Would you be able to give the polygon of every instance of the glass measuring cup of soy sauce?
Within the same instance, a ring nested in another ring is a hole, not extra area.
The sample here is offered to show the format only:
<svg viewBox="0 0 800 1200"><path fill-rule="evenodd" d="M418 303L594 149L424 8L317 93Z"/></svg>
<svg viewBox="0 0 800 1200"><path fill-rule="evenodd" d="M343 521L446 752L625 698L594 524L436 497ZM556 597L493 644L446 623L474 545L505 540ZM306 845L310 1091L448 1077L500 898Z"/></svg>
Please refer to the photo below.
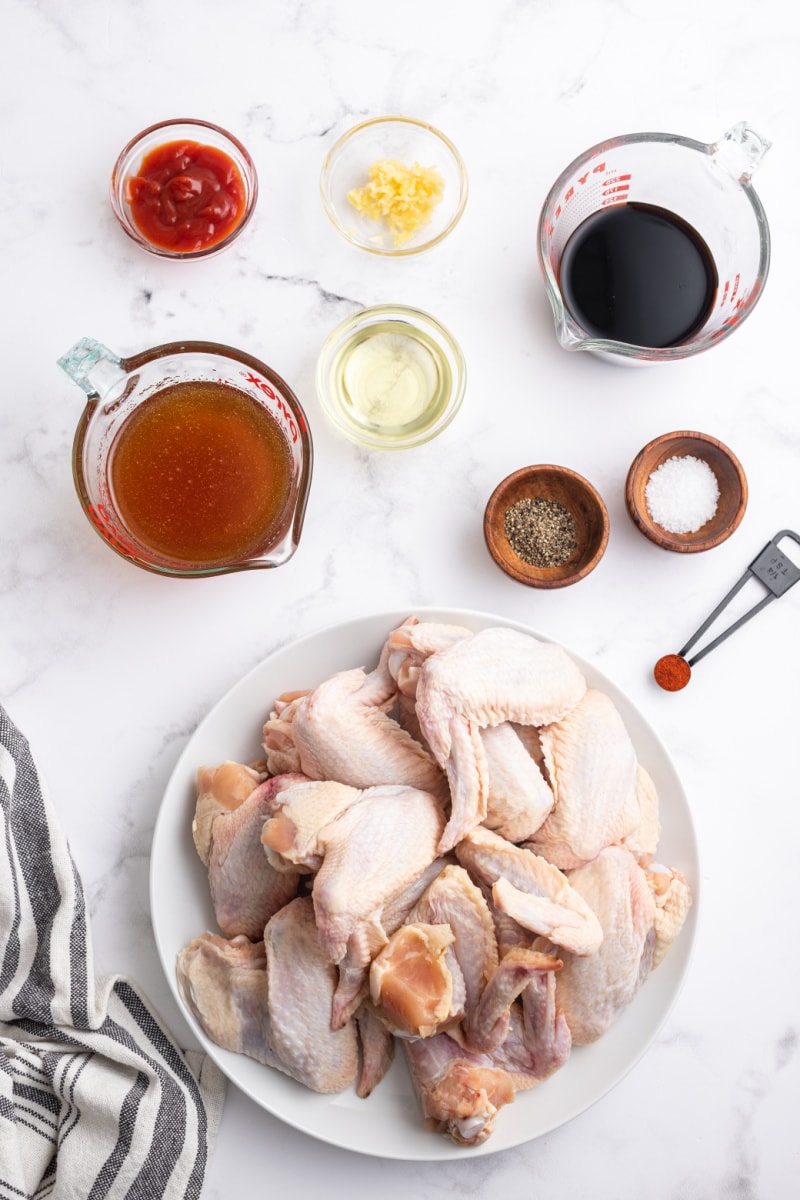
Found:
<svg viewBox="0 0 800 1200"><path fill-rule="evenodd" d="M85 513L102 539L128 562L161 575L189 578L282 565L295 553L301 534L312 473L312 441L304 411L290 387L269 367L248 354L225 345L201 341L172 342L122 358L94 339L82 338L57 363L86 394L86 404L75 432L72 461L74 482Z"/></svg>
<svg viewBox="0 0 800 1200"><path fill-rule="evenodd" d="M613 138L596 145L574 160L556 180L541 209L537 237L538 257L561 346L568 350L589 350L610 361L634 364L683 359L701 352L727 338L752 311L763 290L770 263L770 234L764 209L751 184L751 176L771 144L742 121L728 130L717 142L708 144L671 134L641 133Z"/></svg>

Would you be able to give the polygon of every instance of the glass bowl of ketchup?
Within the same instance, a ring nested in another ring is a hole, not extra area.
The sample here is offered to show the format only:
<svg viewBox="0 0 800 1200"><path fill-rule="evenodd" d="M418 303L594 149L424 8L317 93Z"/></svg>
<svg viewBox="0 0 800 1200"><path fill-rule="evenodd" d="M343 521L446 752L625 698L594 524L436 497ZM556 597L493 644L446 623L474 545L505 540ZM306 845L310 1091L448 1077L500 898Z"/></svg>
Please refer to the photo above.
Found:
<svg viewBox="0 0 800 1200"><path fill-rule="evenodd" d="M165 121L146 128L124 147L115 165L111 180L111 205L123 230L141 247L164 258L195 259L218 253L242 233L254 210L258 191L257 173L248 151L232 134L209 122L187 118Z"/></svg>

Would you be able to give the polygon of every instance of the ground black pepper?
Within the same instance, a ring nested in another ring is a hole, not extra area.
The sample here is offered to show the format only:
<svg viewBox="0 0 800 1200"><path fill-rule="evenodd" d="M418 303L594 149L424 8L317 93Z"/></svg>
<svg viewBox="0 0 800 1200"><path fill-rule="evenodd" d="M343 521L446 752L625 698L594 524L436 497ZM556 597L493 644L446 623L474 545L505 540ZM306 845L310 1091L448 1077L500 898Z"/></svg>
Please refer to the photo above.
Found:
<svg viewBox="0 0 800 1200"><path fill-rule="evenodd" d="M577 543L574 521L568 510L558 502L539 497L518 500L505 511L504 524L506 536L513 551L526 563L537 568L559 566L565 562L576 547Z"/></svg>

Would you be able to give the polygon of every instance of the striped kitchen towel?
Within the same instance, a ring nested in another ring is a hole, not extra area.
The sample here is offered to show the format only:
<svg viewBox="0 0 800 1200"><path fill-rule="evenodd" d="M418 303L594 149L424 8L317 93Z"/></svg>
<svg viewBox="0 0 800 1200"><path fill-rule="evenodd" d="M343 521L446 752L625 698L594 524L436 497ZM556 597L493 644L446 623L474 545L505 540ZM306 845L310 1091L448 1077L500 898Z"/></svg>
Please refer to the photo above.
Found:
<svg viewBox="0 0 800 1200"><path fill-rule="evenodd" d="M225 1079L205 1055L181 1051L138 989L122 976L95 981L87 907L80 879L26 741L0 706L0 1099L0 1200L150 1200L199 1197L224 1098Z"/></svg>

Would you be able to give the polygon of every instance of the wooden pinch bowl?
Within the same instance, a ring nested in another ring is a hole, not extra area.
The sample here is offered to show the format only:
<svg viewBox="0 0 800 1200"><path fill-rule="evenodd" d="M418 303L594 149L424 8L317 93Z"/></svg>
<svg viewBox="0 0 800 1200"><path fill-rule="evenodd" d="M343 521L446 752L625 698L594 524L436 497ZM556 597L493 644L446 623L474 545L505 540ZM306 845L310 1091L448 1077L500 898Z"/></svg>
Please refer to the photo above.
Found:
<svg viewBox="0 0 800 1200"><path fill-rule="evenodd" d="M534 465L519 469L507 477L496 487L487 504L484 516L484 537L491 556L504 572L519 582L532 587L550 589L568 586L586 577L597 565L604 553L608 542L609 520L606 506L596 489L583 477L570 469L555 465ZM556 501L567 509L574 522L577 544L567 560L560 565L551 567L535 567L525 562L512 548L505 531L505 514L510 507L521 499Z"/></svg>
<svg viewBox="0 0 800 1200"><path fill-rule="evenodd" d="M657 437L643 448L632 462L626 479L625 498L629 514L640 531L655 544L667 550L685 553L695 553L714 548L729 538L739 525L745 513L748 497L748 484L743 468L731 450L717 439L702 433L687 431L678 431ZM671 533L655 523L648 511L645 492L650 475L669 458L691 456L705 462L716 476L720 494L714 515L695 532Z"/></svg>

